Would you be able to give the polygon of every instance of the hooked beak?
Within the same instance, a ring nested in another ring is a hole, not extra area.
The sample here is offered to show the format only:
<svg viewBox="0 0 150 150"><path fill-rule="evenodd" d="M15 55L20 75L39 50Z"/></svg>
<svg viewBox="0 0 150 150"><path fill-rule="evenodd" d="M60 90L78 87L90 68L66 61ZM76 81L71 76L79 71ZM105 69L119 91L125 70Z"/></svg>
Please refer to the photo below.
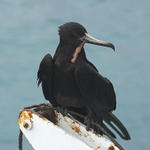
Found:
<svg viewBox="0 0 150 150"><path fill-rule="evenodd" d="M88 34L86 33L85 32L85 36L80 39L84 41L87 43L89 43L102 46L109 47L113 49L115 52L115 48L113 44L111 43L100 40L96 39Z"/></svg>

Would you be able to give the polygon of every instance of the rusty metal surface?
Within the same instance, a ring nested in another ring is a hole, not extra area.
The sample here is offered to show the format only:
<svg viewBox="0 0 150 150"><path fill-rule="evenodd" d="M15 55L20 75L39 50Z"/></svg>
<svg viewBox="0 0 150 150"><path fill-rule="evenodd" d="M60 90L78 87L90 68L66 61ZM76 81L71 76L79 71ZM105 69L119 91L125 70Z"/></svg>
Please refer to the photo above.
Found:
<svg viewBox="0 0 150 150"><path fill-rule="evenodd" d="M35 150L40 150L47 149L47 147L51 147L49 148L52 149L59 150L57 149L66 150L73 150L93 150L91 149L98 150L119 150L112 142L99 135L98 135L91 131L87 131L84 125L81 124L77 121L66 116L65 117L63 116L59 113L55 111L57 121L57 125L51 122L39 114L35 112L28 110L24 110L22 111L21 111L19 116L18 118L18 122L19 126L23 133L30 143Z"/></svg>

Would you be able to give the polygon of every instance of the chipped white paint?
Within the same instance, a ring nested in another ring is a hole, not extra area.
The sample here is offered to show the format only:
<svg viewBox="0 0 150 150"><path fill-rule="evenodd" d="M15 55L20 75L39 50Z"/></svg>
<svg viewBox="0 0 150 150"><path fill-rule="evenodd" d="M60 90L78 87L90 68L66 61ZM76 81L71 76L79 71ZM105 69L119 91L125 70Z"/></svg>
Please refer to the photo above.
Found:
<svg viewBox="0 0 150 150"><path fill-rule="evenodd" d="M45 118L44 118L38 114L29 110L25 110L20 113L18 120L18 122L19 126L23 133L30 143L35 150L44 150L49 149L60 150L108 150L110 146L111 147L113 146L115 150L119 150L112 142L103 137L99 135L94 134L92 131L86 131L85 126L80 123L77 121L68 117L65 117L61 115L62 114L56 112L57 114L57 118L58 122L56 126L51 122Z"/></svg>

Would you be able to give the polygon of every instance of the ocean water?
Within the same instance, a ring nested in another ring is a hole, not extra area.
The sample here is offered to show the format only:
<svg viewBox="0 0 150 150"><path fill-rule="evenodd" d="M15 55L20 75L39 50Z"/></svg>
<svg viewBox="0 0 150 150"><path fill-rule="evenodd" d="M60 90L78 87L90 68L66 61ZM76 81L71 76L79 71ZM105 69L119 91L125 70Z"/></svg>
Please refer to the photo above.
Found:
<svg viewBox="0 0 150 150"><path fill-rule="evenodd" d="M128 0L124 1L116 0L113 1L109 0L77 0L73 1L67 0L63 1L55 0L0 0L0 150L16 150L18 147L18 131L17 118L19 114L19 110L28 105L46 102L44 99L41 88L37 88L36 77L39 64L43 56L48 53L53 55L57 46L59 38L57 32L58 26L69 21L75 21L83 24L89 33L94 37L114 43L116 47L116 51L114 52L110 49L87 44L85 47L87 56L91 62L95 64L101 74L109 78L113 82L117 97L117 108L115 113L126 126L130 133L132 139L129 141L124 141L118 137L118 142L127 150L149 150L149 142L150 136L149 132L150 120L150 65L150 1L146 0ZM32 149L26 140L23 144L25 149L31 150Z"/></svg>

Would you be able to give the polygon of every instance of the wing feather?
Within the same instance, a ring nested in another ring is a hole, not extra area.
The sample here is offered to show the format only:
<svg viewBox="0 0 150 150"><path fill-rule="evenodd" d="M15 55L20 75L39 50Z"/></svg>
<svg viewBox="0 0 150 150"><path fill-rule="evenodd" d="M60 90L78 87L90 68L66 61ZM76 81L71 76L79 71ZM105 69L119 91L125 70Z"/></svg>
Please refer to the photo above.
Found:
<svg viewBox="0 0 150 150"><path fill-rule="evenodd" d="M112 83L106 78L105 78L98 73L90 64L82 64L84 65L79 65L75 70L75 77L78 88L79 88L82 95L86 101L87 104L91 107L92 107L92 110L95 110L95 113L98 113L102 111L111 111L115 109L116 105L116 99L114 89Z"/></svg>
<svg viewBox="0 0 150 150"><path fill-rule="evenodd" d="M53 95L52 91L53 87L53 62L52 56L50 54L46 54L48 55L45 55L40 64L39 69L37 74L38 82L38 87L41 83L42 84L42 88L45 99L50 100L48 101L52 100L51 101L53 100Z"/></svg>

